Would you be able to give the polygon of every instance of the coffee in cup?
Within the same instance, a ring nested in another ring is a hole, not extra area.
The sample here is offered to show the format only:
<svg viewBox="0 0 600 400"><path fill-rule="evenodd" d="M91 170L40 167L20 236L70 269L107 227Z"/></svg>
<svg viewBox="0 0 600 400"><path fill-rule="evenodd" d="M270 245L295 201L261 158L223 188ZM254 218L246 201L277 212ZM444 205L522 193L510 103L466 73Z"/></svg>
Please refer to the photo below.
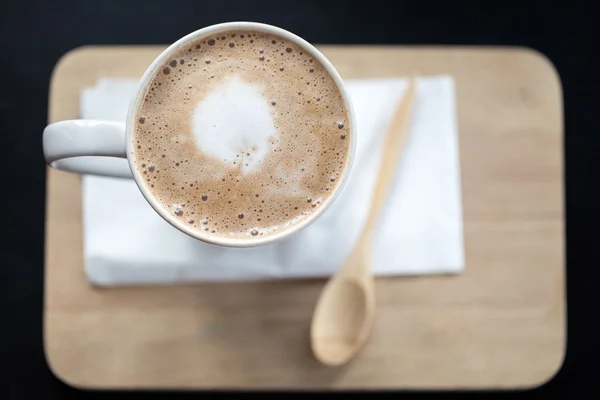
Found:
<svg viewBox="0 0 600 400"><path fill-rule="evenodd" d="M305 48L276 34L253 29L236 29L215 33L186 42L172 52L167 60L152 71L135 112L135 123L130 140L131 157L143 185L163 211L203 237L254 241L292 229L327 203L348 166L351 135L349 113L339 87L326 68Z"/></svg>

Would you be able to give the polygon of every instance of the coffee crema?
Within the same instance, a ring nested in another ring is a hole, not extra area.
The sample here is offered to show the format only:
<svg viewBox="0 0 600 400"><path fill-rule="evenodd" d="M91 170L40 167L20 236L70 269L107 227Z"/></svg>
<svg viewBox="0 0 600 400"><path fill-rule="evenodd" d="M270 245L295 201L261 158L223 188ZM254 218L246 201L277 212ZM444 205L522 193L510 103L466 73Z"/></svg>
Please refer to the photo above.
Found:
<svg viewBox="0 0 600 400"><path fill-rule="evenodd" d="M345 170L350 146L348 113L338 87L328 72L314 57L301 47L276 35L250 30L236 30L223 32L197 39L176 50L168 61L155 71L138 106L132 138L133 161L149 192L168 213L205 237L215 236L250 240L278 233L309 217L330 197Z"/></svg>

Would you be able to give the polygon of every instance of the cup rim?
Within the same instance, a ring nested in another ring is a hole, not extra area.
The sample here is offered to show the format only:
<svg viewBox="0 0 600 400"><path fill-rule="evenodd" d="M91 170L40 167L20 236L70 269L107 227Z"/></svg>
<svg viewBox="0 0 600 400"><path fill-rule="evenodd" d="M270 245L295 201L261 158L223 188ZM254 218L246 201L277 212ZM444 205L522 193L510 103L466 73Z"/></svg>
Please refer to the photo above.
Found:
<svg viewBox="0 0 600 400"><path fill-rule="evenodd" d="M133 178L142 194L151 207L166 221L174 227L187 235L203 242L226 247L254 247L273 243L287 238L309 226L325 213L337 198L347 182L354 160L357 140L356 135L357 128L354 109L351 100L340 75L328 59L317 49L311 44L302 38L282 28L263 23L244 21L217 23L192 32L182 37L170 45L158 55L146 70L139 82L135 97L130 103L125 126L127 159ZM134 160L133 141L133 132L135 125L135 118L137 109L150 80L158 69L163 67L175 52L195 39L230 30L253 30L276 35L296 44L308 52L320 62L334 81L343 100L347 112L349 127L349 147L345 165L341 176L330 195L325 199L314 213L290 227L282 229L278 232L261 238L243 239L231 237L205 235L173 217L166 208L162 207L152 194L137 170Z"/></svg>

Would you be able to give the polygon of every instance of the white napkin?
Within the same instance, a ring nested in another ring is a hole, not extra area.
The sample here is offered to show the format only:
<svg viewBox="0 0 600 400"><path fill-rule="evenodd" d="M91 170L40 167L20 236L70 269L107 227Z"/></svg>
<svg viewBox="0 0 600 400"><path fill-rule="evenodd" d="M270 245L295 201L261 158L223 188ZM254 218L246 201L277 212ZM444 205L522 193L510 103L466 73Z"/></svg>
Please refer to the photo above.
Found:
<svg viewBox="0 0 600 400"><path fill-rule="evenodd" d="M356 158L345 188L329 210L314 223L285 241L255 248L235 249L206 244L191 238L175 229L154 212L139 192L133 180L86 175L83 180L84 261L87 278L92 284L108 286L112 285L261 279L329 276L341 265L358 237L369 207L386 129L407 86L406 79L364 79L345 81L357 114L358 134ZM372 264L376 275L440 274L459 273L464 269L464 256L460 172L454 82L450 75L422 77L417 83L414 113L395 181L382 215L373 245ZM137 80L105 78L99 81L96 87L85 89L81 97L81 117L125 121L128 104L136 89ZM128 168L125 160L118 160L124 169Z"/></svg>

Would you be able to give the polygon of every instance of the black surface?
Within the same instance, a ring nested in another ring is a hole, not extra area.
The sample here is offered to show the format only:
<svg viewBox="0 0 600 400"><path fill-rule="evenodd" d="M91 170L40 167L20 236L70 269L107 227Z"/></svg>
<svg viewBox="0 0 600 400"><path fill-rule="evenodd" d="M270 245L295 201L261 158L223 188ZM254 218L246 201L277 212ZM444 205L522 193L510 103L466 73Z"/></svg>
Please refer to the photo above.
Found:
<svg viewBox="0 0 600 400"><path fill-rule="evenodd" d="M45 191L45 168L41 148L41 133L46 123L49 78L55 62L68 50L84 44L167 44L196 29L214 23L236 20L249 20L274 24L292 31L312 42L350 44L488 44L529 46L544 52L556 65L563 83L565 115L567 233L568 343L566 362L558 376L536 394L565 396L586 389L591 396L599 392L594 382L598 351L596 326L598 281L597 230L591 229L597 222L597 163L593 157L599 153L598 107L598 30L596 26L599 15L593 7L594 3L529 1L520 2L462 1L438 2L418 0L393 2L373 1L301 1L297 2L237 1L64 1L38 0L0 3L0 49L2 81L0 88L0 133L2 137L0 179L0 399L103 397L106 393L87 393L70 388L53 377L45 362L42 341L43 244Z"/></svg>

